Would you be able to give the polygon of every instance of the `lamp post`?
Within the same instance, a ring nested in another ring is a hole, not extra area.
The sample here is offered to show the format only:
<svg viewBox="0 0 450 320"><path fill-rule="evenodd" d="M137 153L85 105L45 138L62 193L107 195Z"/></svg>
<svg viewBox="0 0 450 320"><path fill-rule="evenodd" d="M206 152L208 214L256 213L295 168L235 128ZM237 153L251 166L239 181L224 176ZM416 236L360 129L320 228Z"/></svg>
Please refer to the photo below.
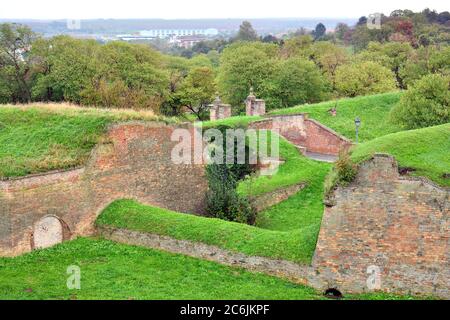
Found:
<svg viewBox="0 0 450 320"><path fill-rule="evenodd" d="M356 117L355 121L356 133L356 143L358 143L359 139L358 135L359 133L359 129L361 125L361 121L359 117Z"/></svg>

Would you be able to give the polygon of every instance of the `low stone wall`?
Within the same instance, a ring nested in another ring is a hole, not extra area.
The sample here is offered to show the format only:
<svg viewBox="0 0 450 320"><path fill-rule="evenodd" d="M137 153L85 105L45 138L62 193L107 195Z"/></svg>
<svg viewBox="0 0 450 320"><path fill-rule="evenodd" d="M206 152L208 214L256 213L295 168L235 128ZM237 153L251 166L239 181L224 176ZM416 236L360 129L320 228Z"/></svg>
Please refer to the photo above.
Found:
<svg viewBox="0 0 450 320"><path fill-rule="evenodd" d="M403 177L399 175L397 163L392 157L384 155L376 155L373 159L361 164L356 180L346 188L338 188L334 194L334 206L326 207L313 262L313 268L318 272L311 285L317 288L336 288L344 292L365 292L375 290L407 294L429 295L450 299L450 269L449 190L439 187L424 179Z"/></svg>
<svg viewBox="0 0 450 320"><path fill-rule="evenodd" d="M130 245L143 246L149 248L161 250L173 253L186 255L192 257L215 262L234 267L240 267L251 271L263 273L279 277L285 278L293 282L301 284L308 284L308 279L314 271L310 267L296 264L292 262L281 260L277 260L261 257L248 256L244 254L225 250L215 246L190 241L173 239L169 237L124 229L101 226L98 230L99 235L110 240Z"/></svg>
<svg viewBox="0 0 450 320"><path fill-rule="evenodd" d="M300 191L305 188L306 184L302 182L302 184L295 185L284 188L279 189L256 197L252 200L252 202L258 212L260 212L270 207L280 203L288 199L292 196L296 194Z"/></svg>
<svg viewBox="0 0 450 320"><path fill-rule="evenodd" d="M123 198L134 199L146 204L186 213L203 213L205 206L205 195L207 188L207 181L203 165L184 165L174 164L171 160L171 153L177 142L171 142L171 134L179 127L158 123L131 122L112 126L109 130L105 141L94 149L86 167L64 172L56 172L0 182L0 255L16 255L29 251L33 248L45 247L79 235L85 236L94 233L94 222L99 213L114 200ZM187 125L181 127L191 130L195 130Z"/></svg>
<svg viewBox="0 0 450 320"><path fill-rule="evenodd" d="M349 148L352 144L351 141L342 136L325 126L316 121L309 118L307 114L299 114L295 115L273 116L263 120L254 122L250 124L250 128L256 129L277 130L286 139L295 145L300 147L306 151L316 153L331 155L338 155L341 149Z"/></svg>

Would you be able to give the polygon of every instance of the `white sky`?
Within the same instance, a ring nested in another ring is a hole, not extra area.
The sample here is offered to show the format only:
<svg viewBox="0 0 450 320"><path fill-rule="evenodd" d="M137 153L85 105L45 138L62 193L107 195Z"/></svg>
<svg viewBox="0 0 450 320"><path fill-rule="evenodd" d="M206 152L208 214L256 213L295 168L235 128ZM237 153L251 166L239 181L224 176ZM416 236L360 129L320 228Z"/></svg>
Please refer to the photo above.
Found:
<svg viewBox="0 0 450 320"><path fill-rule="evenodd" d="M381 12L387 14L396 9L410 9L414 11L420 11L427 7L441 11L450 11L450 3L445 0L336 0L222 0L103 0L1 0L0 7L0 19L63 19L67 18L76 19L111 18L149 18L180 19L211 18L248 18L331 17L358 17L372 13Z"/></svg>

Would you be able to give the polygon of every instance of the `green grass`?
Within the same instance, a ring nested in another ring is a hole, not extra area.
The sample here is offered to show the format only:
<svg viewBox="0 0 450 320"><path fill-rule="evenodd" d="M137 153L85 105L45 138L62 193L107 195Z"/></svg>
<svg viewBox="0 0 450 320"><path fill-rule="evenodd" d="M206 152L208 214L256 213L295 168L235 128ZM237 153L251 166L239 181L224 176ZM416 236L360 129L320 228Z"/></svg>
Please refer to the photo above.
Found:
<svg viewBox="0 0 450 320"><path fill-rule="evenodd" d="M309 236L316 240L317 234L319 229L323 211L323 184L325 177L333 165L314 161L306 158L300 154L297 148L282 138L280 138L280 155L286 162L279 168L277 173L273 176L261 176L245 180L240 183L238 187L238 192L245 195L254 196L270 192L281 188L291 186L303 182L307 184L306 188L302 190L287 200L268 209L258 214L257 227L273 230L284 231L291 231L303 228L305 233L307 228Z"/></svg>
<svg viewBox="0 0 450 320"><path fill-rule="evenodd" d="M438 184L445 186L450 187L450 179L445 179L443 175L450 172L450 124L445 124L439 126L400 132L381 137L357 146L353 152L352 159L356 162L360 162L369 158L375 153L387 153L394 156L401 166L416 169L411 175L427 177Z"/></svg>
<svg viewBox="0 0 450 320"><path fill-rule="evenodd" d="M267 230L243 224L230 222L223 220L184 214L150 206L146 206L130 200L120 200L113 203L102 212L96 223L100 226L104 225L168 236L180 240L188 240L217 246L225 249L250 255L268 257L276 259L283 259L309 265L316 242L308 227L290 232Z"/></svg>
<svg viewBox="0 0 450 320"><path fill-rule="evenodd" d="M88 158L91 151L104 135L107 127L111 122L133 120L164 120L144 112L109 110L84 108L62 105L41 105L36 107L10 106L0 106L0 178L25 176L25 175L44 172L52 170L76 167L84 164Z"/></svg>
<svg viewBox="0 0 450 320"><path fill-rule="evenodd" d="M236 116L228 118L214 121L206 121L202 122L203 128L207 128L219 126L238 127L247 127L249 123L259 120L263 119L262 117L256 116ZM197 123L198 126L201 123Z"/></svg>
<svg viewBox="0 0 450 320"><path fill-rule="evenodd" d="M362 122L359 135L359 141L364 142L382 136L403 130L398 126L388 121L388 116L391 109L400 99L401 92L390 93L342 99L338 100L337 115L335 118L329 114L328 110L335 106L335 101L331 101L285 109L276 110L270 113L274 115L284 115L300 113L309 113L310 118L314 119L329 127L348 138L354 140L355 138L355 126L354 119L359 116Z"/></svg>
<svg viewBox="0 0 450 320"><path fill-rule="evenodd" d="M65 243L49 249L40 250L15 258L0 258L0 300L17 299L21 300L40 299L56 299L60 300L75 299L83 300L90 299L124 300L133 299L170 300L271 300L300 300L323 299L319 292L313 289L263 274L249 272L242 269L224 266L216 263L144 248L119 244L110 241L85 238L81 238ZM68 289L66 285L69 276L66 271L68 266L79 266L81 273L81 290ZM364 295L348 295L347 299L408 299L410 298L383 294L366 294Z"/></svg>
<svg viewBox="0 0 450 320"><path fill-rule="evenodd" d="M262 274L251 273L241 269L223 266L215 263L178 255L137 247L118 244L109 241L80 238L80 239L62 244L50 249L38 251L16 258L0 258L0 299L157 299L201 299L205 300L214 299L317 299L322 298L315 290ZM66 273L67 267L73 265L79 266L81 271L81 290L69 290L65 285L68 277Z"/></svg>

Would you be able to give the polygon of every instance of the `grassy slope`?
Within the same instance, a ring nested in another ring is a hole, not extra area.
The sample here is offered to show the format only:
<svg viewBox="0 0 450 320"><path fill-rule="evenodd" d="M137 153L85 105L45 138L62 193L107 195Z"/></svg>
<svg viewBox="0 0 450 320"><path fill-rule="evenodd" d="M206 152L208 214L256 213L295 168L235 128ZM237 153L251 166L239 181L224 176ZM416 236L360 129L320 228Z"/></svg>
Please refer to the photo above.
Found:
<svg viewBox="0 0 450 320"><path fill-rule="evenodd" d="M362 122L359 135L360 142L368 141L381 136L403 130L398 126L393 124L388 121L388 116L391 109L400 99L401 92L395 92L393 93L382 94L352 98L342 99L338 101L337 116L333 117L327 111L335 106L335 101L324 102L312 105L307 105L284 109L277 110L271 113L279 115L286 114L305 113L309 113L310 117L318 121L350 139L355 140L355 126L354 121L356 117L360 117Z"/></svg>
<svg viewBox="0 0 450 320"><path fill-rule="evenodd" d="M119 111L107 111L98 109L86 108L85 109L61 105L41 105L37 107L0 106L0 177L15 177L35 173L45 172L50 170L70 168L84 164L92 149L101 138L109 124L115 121L136 120L154 120L159 119L147 112Z"/></svg>
<svg viewBox="0 0 450 320"><path fill-rule="evenodd" d="M316 242L307 228L289 232L267 230L238 223L229 222L222 220L183 214L155 207L147 206L128 200L121 200L113 203L100 215L97 221L97 225L106 225L169 236L176 239L189 240L217 246L226 249L251 255L261 256L294 261L300 263L309 264Z"/></svg>
<svg viewBox="0 0 450 320"><path fill-rule="evenodd" d="M331 168L331 164L317 162L306 158L300 154L297 148L283 139L280 139L280 156L287 161L282 165L274 176L261 176L255 179L246 180L240 183L238 190L241 194L252 195L258 195L303 182L307 182L307 187L287 200L264 211L258 214L257 226L263 228L272 230L287 231L297 230L301 228L309 228L308 234L314 239L316 238L315 233L318 232L323 211L323 182L327 174Z"/></svg>
<svg viewBox="0 0 450 320"><path fill-rule="evenodd" d="M400 132L381 137L360 145L356 147L351 157L357 162L364 160L372 156L376 152L387 153L395 156L400 166L413 168L417 170L412 174L416 176L424 176L429 178L438 184L450 187L450 179L443 179L443 173L450 173L450 124L443 125L415 130Z"/></svg>
<svg viewBox="0 0 450 320"><path fill-rule="evenodd" d="M0 258L0 299L162 299L198 299L202 300L219 299L231 300L240 299L292 299L299 300L324 298L313 289L261 274L253 273L237 268L226 267L215 263L178 255L132 246L121 245L109 241L82 238L62 244L50 249L36 251L17 258ZM66 288L67 274L67 267L72 265L79 266L81 271L81 290L70 290ZM349 299L402 299L409 298L382 294L348 296Z"/></svg>
<svg viewBox="0 0 450 320"><path fill-rule="evenodd" d="M314 290L279 279L261 274L254 274L240 269L227 267L214 263L177 255L136 247L117 244L103 240L79 239L47 250L38 251L13 259L0 258L0 299L151 299L316 299L320 297ZM67 277L66 270L69 265L79 266L81 271L81 290L69 290L66 286Z"/></svg>

